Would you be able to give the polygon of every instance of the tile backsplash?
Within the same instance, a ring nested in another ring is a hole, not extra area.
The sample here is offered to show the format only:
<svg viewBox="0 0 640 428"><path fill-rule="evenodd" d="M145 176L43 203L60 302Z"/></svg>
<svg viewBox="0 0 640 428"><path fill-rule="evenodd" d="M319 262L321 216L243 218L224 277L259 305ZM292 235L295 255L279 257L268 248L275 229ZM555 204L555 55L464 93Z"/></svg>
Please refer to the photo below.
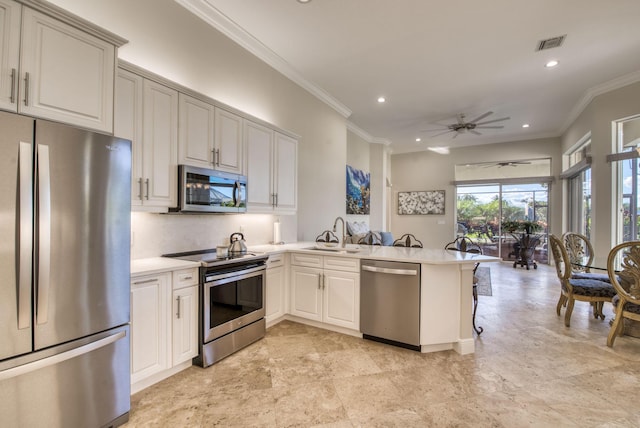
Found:
<svg viewBox="0 0 640 428"><path fill-rule="evenodd" d="M273 223L280 218L282 239L286 242L296 242L297 217L293 215L278 216L266 214L205 215L195 214L157 214L138 212L133 212L131 216L132 245L131 250L131 258L136 259L159 256L168 253L214 248L218 245L228 245L229 237L232 233L242 231L248 246L266 244L271 242L273 238Z"/></svg>

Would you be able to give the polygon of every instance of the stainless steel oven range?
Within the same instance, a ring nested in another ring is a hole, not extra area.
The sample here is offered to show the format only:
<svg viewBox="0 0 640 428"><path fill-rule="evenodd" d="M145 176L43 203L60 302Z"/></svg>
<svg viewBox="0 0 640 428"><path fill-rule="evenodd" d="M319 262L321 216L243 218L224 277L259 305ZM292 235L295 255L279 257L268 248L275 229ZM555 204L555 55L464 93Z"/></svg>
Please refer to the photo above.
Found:
<svg viewBox="0 0 640 428"><path fill-rule="evenodd" d="M200 262L199 318L199 355L193 359L193 363L202 367L206 367L222 359L236 351L264 337L266 329L264 304L266 263L268 256L249 253L232 255L218 258L214 249L183 253L169 254L164 256Z"/></svg>

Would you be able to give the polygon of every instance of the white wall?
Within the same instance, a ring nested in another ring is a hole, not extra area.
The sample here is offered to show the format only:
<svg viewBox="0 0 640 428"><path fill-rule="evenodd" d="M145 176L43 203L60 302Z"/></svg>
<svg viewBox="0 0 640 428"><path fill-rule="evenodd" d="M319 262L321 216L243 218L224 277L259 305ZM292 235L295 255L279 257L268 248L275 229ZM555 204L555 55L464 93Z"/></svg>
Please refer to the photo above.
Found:
<svg viewBox="0 0 640 428"><path fill-rule="evenodd" d="M561 169L561 152L559 139L540 139L535 140L476 146L450 150L450 154L442 155L427 151L394 155L391 156L392 190L390 197L391 207L391 230L395 238L405 233L413 233L426 247L441 248L455 237L455 215L456 207L454 179L454 168L456 164L475 163L521 159L552 158L552 174L558 176ZM417 191L419 190L445 190L445 215L397 215L398 191ZM560 227L561 213L561 188L557 181L551 185L549 223L552 230L556 227Z"/></svg>
<svg viewBox="0 0 640 428"><path fill-rule="evenodd" d="M615 217L614 212L616 204L615 195L613 191L615 183L613 179L611 165L606 162L606 155L614 152L614 143L613 122L617 120L640 114L640 83L635 83L595 97L561 137L563 153L565 152L585 135L591 131L592 179L592 231L591 238L597 258L605 257L614 244Z"/></svg>
<svg viewBox="0 0 640 428"><path fill-rule="evenodd" d="M130 41L119 50L119 57L125 60L301 136L298 161L298 216L282 216L283 238L287 241L312 238L332 224L335 217L345 212L344 206L346 150L346 120L334 110L240 47L171 0L52 0L55 4ZM132 228L134 235L133 258L147 257L173 251L183 246L212 247L220 243L220 238L238 230L240 223L247 227L246 236L251 245L270 241L273 218L265 219L261 216L246 215L236 216L203 216L195 217L140 214L132 218ZM201 230L217 231L209 235Z"/></svg>

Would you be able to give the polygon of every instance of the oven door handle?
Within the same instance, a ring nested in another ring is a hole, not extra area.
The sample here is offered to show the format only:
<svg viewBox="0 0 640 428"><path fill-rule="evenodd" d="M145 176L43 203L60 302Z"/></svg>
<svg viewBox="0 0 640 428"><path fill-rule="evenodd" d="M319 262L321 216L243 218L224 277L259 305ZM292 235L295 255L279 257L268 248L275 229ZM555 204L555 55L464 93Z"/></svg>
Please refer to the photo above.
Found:
<svg viewBox="0 0 640 428"><path fill-rule="evenodd" d="M205 276L205 284L213 282L217 282L228 278L232 278L235 280L239 280L248 278L249 277L256 276L258 275L251 275L261 271L266 271L266 266L263 265L251 268L243 270L225 273L220 274L214 273Z"/></svg>

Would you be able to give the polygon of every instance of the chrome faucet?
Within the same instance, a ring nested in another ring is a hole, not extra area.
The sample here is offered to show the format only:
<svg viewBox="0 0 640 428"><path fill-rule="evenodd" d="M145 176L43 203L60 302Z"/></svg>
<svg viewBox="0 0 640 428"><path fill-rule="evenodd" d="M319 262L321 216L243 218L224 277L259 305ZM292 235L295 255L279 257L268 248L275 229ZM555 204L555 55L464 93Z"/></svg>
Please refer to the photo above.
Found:
<svg viewBox="0 0 640 428"><path fill-rule="evenodd" d="M346 243L345 240L346 240L345 229L345 223L343 218L341 217L337 217L334 222L333 228L333 232L336 232L338 219L339 220L342 222L342 236L341 247L344 248Z"/></svg>

